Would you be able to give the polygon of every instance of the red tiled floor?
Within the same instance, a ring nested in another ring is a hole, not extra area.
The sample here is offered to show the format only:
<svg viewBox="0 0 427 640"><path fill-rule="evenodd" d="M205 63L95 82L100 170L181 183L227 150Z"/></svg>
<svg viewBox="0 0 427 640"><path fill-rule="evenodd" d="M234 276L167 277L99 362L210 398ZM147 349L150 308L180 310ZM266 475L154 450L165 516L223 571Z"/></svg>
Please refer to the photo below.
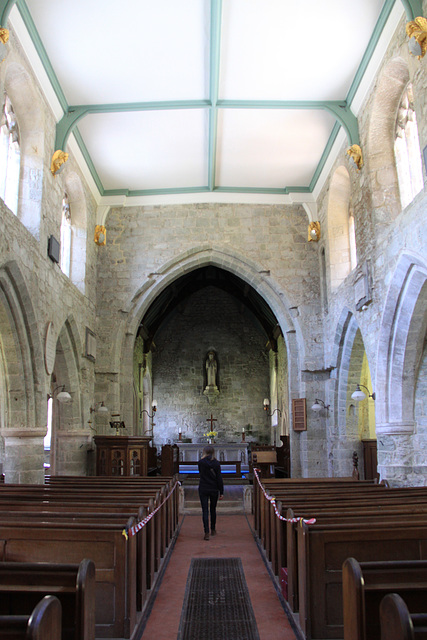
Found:
<svg viewBox="0 0 427 640"><path fill-rule="evenodd" d="M208 541L203 541L203 530L201 516L185 515L183 523L150 616L142 636L142 640L176 640L178 632L186 584L191 558L218 557L237 557L241 558L248 588L257 623L260 640L295 640L295 635L277 596L276 592L253 537L245 515L235 515L219 516L217 523L217 535Z"/></svg>

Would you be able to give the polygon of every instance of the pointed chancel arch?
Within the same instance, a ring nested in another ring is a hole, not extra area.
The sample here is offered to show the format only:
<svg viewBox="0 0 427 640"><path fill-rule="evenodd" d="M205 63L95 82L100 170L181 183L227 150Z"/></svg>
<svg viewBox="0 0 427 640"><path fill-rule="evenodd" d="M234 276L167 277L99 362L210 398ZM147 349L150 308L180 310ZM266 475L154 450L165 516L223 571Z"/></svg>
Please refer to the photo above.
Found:
<svg viewBox="0 0 427 640"><path fill-rule="evenodd" d="M43 361L36 320L28 288L16 263L10 262L0 268L0 370L1 434L4 446L4 470L8 482L43 482L43 438L45 434L45 417L42 406L42 373Z"/></svg>
<svg viewBox="0 0 427 640"><path fill-rule="evenodd" d="M135 339L142 319L150 307L166 288L180 277L193 271L210 265L228 272L243 281L256 292L276 317L286 345L289 376L288 382L289 398L302 397L304 392L299 375L301 362L305 357L305 346L298 320L291 317L286 296L278 293L280 288L263 269L261 265L243 258L236 252L229 248L201 246L188 251L167 263L147 280L124 309L123 320L117 331L117 340L113 346L114 350L112 364L120 374L120 399L112 398L112 402L118 407L121 415L127 424L131 424L133 411L133 363ZM298 475L300 460L296 460L293 472ZM118 389L114 384L111 388L111 397Z"/></svg>

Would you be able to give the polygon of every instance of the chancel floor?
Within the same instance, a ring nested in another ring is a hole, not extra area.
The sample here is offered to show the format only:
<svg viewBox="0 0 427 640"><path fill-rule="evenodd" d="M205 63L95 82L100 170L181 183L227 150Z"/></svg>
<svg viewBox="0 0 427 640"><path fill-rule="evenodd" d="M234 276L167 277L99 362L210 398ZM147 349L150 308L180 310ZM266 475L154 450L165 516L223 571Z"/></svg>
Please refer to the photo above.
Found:
<svg viewBox="0 0 427 640"><path fill-rule="evenodd" d="M223 515L218 511L217 534L208 541L203 540L203 529L200 509L200 515L184 515L178 536L150 615L142 635L142 640L176 640L178 636L188 574L192 558L240 558L256 621L260 640L295 640L296 636L276 592L274 585L253 537L251 529L251 516L239 515Z"/></svg>

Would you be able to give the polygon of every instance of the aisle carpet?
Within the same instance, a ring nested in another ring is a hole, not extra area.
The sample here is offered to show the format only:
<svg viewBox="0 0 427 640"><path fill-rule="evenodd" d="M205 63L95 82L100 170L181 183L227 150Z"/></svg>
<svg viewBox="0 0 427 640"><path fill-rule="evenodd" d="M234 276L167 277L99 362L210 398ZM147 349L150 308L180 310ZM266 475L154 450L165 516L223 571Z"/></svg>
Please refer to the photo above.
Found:
<svg viewBox="0 0 427 640"><path fill-rule="evenodd" d="M259 636L254 613L245 579L241 558L193 558L189 570L179 631L177 640L259 640Z"/></svg>

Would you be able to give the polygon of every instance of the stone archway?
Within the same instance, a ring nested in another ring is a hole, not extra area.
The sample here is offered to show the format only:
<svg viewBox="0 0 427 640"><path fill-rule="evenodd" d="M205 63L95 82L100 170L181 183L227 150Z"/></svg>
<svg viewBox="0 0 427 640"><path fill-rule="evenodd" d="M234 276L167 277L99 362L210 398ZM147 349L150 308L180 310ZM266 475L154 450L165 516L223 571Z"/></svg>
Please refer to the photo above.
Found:
<svg viewBox="0 0 427 640"><path fill-rule="evenodd" d="M333 426L328 437L329 461L329 475L348 476L352 474L352 455L355 450L360 460L364 460L361 439L367 436L375 427L375 408L372 399L368 398L359 404L350 398L357 384L365 384L370 390L371 386L369 366L362 335L356 319L350 310L344 308L337 326L333 361L336 372L331 383L331 395L334 409Z"/></svg>
<svg viewBox="0 0 427 640"><path fill-rule="evenodd" d="M378 424L377 429L380 436L379 463L382 477L386 477L393 485L425 485L427 476L426 433L425 425L423 421L424 407L423 383L422 376L426 369L427 301L427 266L419 256L403 254L399 259L390 284L384 309L379 337L377 376L376 374Z"/></svg>
<svg viewBox="0 0 427 640"><path fill-rule="evenodd" d="M382 318L378 348L376 384L378 399L377 404L378 432L386 434L412 434L414 430L414 399L416 380L419 367L419 362L423 349L426 332L427 315L424 311L427 307L427 265L417 256L404 254L400 257L390 284Z"/></svg>
<svg viewBox="0 0 427 640"><path fill-rule="evenodd" d="M43 362L36 321L33 308L27 287L20 271L15 263L9 262L0 269L0 308L1 378L1 400L2 438L4 445L3 467L8 482L43 482L43 438L46 432L45 410L42 401L43 395L41 382Z"/></svg>
<svg viewBox="0 0 427 640"><path fill-rule="evenodd" d="M68 318L62 326L57 339L55 361L51 379L51 392L53 396L52 427L52 433L50 459L50 474L58 474L85 475L87 467L86 452L86 445L90 433L83 420L83 412L81 400L81 376L79 356L82 352L82 346L74 318ZM63 385L72 398L72 402L61 404L57 401L55 390L60 390Z"/></svg>
<svg viewBox="0 0 427 640"><path fill-rule="evenodd" d="M288 357L287 362L289 374L288 382L289 398L303 396L304 390L300 377L300 363L305 357L305 346L298 320L292 318L288 310L289 306L277 283L271 281L260 265L244 259L230 248L209 247L201 246L189 251L166 264L155 273L135 294L124 311L126 319L120 326L115 343L111 367L120 372L119 384L110 384L111 404L119 408L120 414L126 423L131 423L133 407L133 353L136 335L142 318L152 303L162 291L182 275L204 266L213 265L231 273L248 283L265 301L275 315L284 336ZM293 469L295 475L300 474L301 456L296 451Z"/></svg>

